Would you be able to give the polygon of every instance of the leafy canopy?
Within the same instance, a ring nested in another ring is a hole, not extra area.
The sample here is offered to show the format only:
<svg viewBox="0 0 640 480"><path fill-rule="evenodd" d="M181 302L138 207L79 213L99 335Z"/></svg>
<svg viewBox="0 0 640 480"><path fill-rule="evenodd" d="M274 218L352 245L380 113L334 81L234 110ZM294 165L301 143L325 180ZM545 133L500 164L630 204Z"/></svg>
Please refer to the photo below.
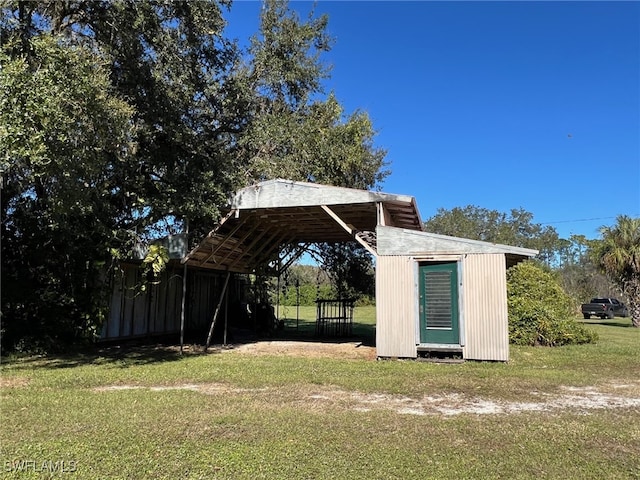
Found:
<svg viewBox="0 0 640 480"><path fill-rule="evenodd" d="M235 41L224 36L224 12L232 3L225 0L158 2L147 0L97 1L11 1L3 2L0 29L2 69L0 73L0 165L6 181L2 194L2 236L3 282L2 313L5 344L16 344L33 332L34 337L68 338L95 336L107 310L110 279L120 258L129 258L134 247L170 233L182 232L188 223L192 240L198 241L217 221L230 193L255 181L279 177L361 188L375 188L385 175L384 151L373 146L375 133L366 112L346 114L335 96L322 93L322 83L329 73L319 56L330 49L326 15L301 21L284 0L265 1L261 26L248 51L242 52ZM163 262L161 251L142 264L151 272Z"/></svg>
<svg viewBox="0 0 640 480"><path fill-rule="evenodd" d="M108 71L89 49L80 47L70 48L56 36L40 36L28 40L29 54L12 56L0 50L0 148L5 183L2 193L2 226L3 342L14 343L29 336L33 343L48 342L47 338L61 336L73 338L94 333L105 313L104 294L99 282L110 262L109 245L119 247L131 238L121 230L122 216L118 200L120 189L118 174L130 166L135 130L131 122L133 108L117 96L109 81Z"/></svg>
<svg viewBox="0 0 640 480"><path fill-rule="evenodd" d="M512 209L508 214L494 210L469 205L464 207L456 207L450 210L440 208L435 215L426 221L424 225L425 230L434 233L521 247L539 250L538 258L548 264L552 261L559 244L559 237L554 228L533 223L533 214L522 209Z"/></svg>

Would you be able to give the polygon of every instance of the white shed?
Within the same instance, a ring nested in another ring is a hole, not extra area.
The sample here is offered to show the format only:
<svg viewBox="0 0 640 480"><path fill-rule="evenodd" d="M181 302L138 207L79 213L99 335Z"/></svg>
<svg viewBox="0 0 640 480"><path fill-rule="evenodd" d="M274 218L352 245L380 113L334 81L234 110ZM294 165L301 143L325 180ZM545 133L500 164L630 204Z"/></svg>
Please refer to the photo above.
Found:
<svg viewBox="0 0 640 480"><path fill-rule="evenodd" d="M506 288L506 266L536 255L538 251L422 232L422 224L414 197L277 179L260 183L240 190L231 198L227 215L183 260L190 266L250 274L257 265L271 264L277 269L285 268L313 243L358 241L376 258L376 345L378 357L416 358L424 352L454 352L466 359L506 361L509 357Z"/></svg>

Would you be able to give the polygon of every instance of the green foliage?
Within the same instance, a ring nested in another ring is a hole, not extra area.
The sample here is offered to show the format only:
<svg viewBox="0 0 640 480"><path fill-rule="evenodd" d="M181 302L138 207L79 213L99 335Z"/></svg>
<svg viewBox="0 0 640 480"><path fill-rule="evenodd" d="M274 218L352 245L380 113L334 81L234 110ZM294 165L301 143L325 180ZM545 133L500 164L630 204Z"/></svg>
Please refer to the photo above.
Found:
<svg viewBox="0 0 640 480"><path fill-rule="evenodd" d="M583 303L594 297L617 297L618 293L605 275L601 273L589 254L590 250L598 241L590 240L581 235L573 235L567 240L561 240L561 246L558 252L559 263L556 268L564 290L573 298L576 305Z"/></svg>
<svg viewBox="0 0 640 480"><path fill-rule="evenodd" d="M612 227L601 227L602 240L594 243L591 250L591 256L600 269L627 297L634 327L640 327L640 218L632 218L621 214L616 220L616 224Z"/></svg>
<svg viewBox="0 0 640 480"><path fill-rule="evenodd" d="M334 291L330 285L321 285L317 286L310 284L303 284L298 287L294 285L288 285L287 287L283 288L280 294L280 305L287 306L303 305L308 306L315 305L316 300L319 299L331 298L335 296Z"/></svg>
<svg viewBox="0 0 640 480"><path fill-rule="evenodd" d="M3 67L0 71L0 158L5 180L2 192L2 277L3 347L43 349L61 347L60 342L94 336L105 314L105 270L110 262L109 248L121 249L131 237L117 235L119 216L114 199L117 189L117 172L129 163L129 153L133 147L131 118L134 110L119 98L110 86L108 72L91 51L83 48L66 48L64 39L41 35L29 41L29 55L8 56L9 44L0 53Z"/></svg>
<svg viewBox="0 0 640 480"><path fill-rule="evenodd" d="M109 268L130 256L133 245L150 244L159 237L183 230L188 221L191 239L199 240L215 224L230 192L258 180L279 177L372 189L385 177L384 151L373 146L374 130L366 112L346 113L333 95L323 95L320 84L329 74L318 56L330 48L326 16L300 21L284 1L266 1L259 32L248 52L240 52L235 42L225 37L223 10L230 7L230 1L167 2L115 0L108 2L3 1L0 31L2 43L0 81L0 165L5 173L2 205L3 306L3 345L15 345L22 339L51 338L45 343L54 344L61 338L91 337L98 331L108 303ZM155 254L143 266L153 272L161 265L163 258Z"/></svg>
<svg viewBox="0 0 640 480"><path fill-rule="evenodd" d="M323 99L321 81L328 77L328 69L320 60L320 54L329 50L332 41L326 33L328 17L324 16L313 19L313 11L306 22L301 21L296 13L288 9L288 2L280 0L268 0L264 3L259 33L252 38L249 58L244 66L236 72L235 81L251 92L247 98L252 114L247 120L247 127L238 137L238 152L243 158L241 164L246 165L244 175L247 183L273 178L282 178L364 189L374 188L387 176L384 159L386 152L373 146L375 133L368 115L363 112L356 112L346 118L342 107L332 93Z"/></svg>
<svg viewBox="0 0 640 480"><path fill-rule="evenodd" d="M509 319L509 334L510 342L519 345L537 345L556 346L570 344L590 343L597 340L597 336L579 324L573 319L574 311L573 301L564 291L557 280L550 272L546 271L532 262L523 262L507 270L508 309Z"/></svg>
<svg viewBox="0 0 640 480"><path fill-rule="evenodd" d="M351 298L369 297L375 295L375 272L371 255L363 247L356 243L346 243L344 244L326 244L318 245L317 249L322 259L322 267L327 273L330 278L335 291L338 297Z"/></svg>

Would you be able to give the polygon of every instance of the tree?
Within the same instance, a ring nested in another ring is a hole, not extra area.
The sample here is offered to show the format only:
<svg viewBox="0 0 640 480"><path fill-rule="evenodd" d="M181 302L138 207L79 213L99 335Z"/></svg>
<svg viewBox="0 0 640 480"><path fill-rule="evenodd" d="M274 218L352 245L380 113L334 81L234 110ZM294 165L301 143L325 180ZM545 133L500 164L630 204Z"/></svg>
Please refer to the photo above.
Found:
<svg viewBox="0 0 640 480"><path fill-rule="evenodd" d="M0 50L0 151L5 183L2 198L2 284L3 344L11 347L21 341L45 347L56 344L63 338L75 338L95 334L105 313L104 289L105 269L110 263L110 250L131 246L132 237L122 227L122 213L119 207L119 190L118 175L129 166L134 145L132 123L133 109L116 95L109 82L108 72L91 51L84 48L69 48L64 38L46 35L28 39L29 53L12 57Z"/></svg>
<svg viewBox="0 0 640 480"><path fill-rule="evenodd" d="M44 330L66 334L98 332L107 305L108 267L131 254L132 247L183 229L186 220L196 241L214 225L230 193L257 180L279 177L372 189L384 178L384 151L373 147L374 130L367 115L358 111L348 117L332 94L325 98L320 85L328 73L317 56L328 49L325 16L302 23L284 1L266 1L260 32L243 60L236 43L224 37L223 10L232 4L227 0L158 2L151 0L69 1L4 1L0 29L2 49L2 149L0 159L8 181L2 197L3 243L3 277L13 288L8 296L3 292L3 325L41 325ZM58 317L70 318L69 328L57 328Z"/></svg>
<svg viewBox="0 0 640 480"><path fill-rule="evenodd" d="M375 273L371 256L357 242L347 244L323 244L318 247L323 260L322 266L327 272L335 289L335 293L340 298L372 298L375 293Z"/></svg>
<svg viewBox="0 0 640 480"><path fill-rule="evenodd" d="M236 84L245 86L253 95L245 101L251 113L247 121L247 127L239 137L237 152L246 168L244 175L247 184L273 178L282 178L364 189L376 188L388 174L384 160L386 152L372 144L375 133L368 115L363 112L356 112L346 117L340 104L332 93L323 99L322 80L329 78L329 69L320 61L320 55L330 50L332 40L326 33L328 19L325 14L315 19L313 9L305 23L301 21L296 13L288 8L288 2L281 0L265 0L261 16L260 31L252 39L248 59L233 78Z"/></svg>
<svg viewBox="0 0 640 480"><path fill-rule="evenodd" d="M3 230L3 314L4 344L57 344L62 339L96 335L108 305L109 267L119 258L130 257L133 246L182 228L182 219L188 218L196 234L211 227L228 195L237 185L229 151L230 137L241 123L225 81L235 59L235 47L220 36L224 25L220 9L229 2L166 2L116 0L89 2L77 1L3 2L0 22L2 45L2 166L7 176L2 202Z"/></svg>
<svg viewBox="0 0 640 480"><path fill-rule="evenodd" d="M87 48L102 59L109 71L109 80L115 90L133 109L135 160L120 170L118 181L122 216L129 230L135 231L141 242L182 230L182 221L187 218L195 237L208 230L219 216L219 208L239 185L229 148L244 119L235 102L234 83L226 82L237 58L237 48L222 36L225 25L221 10L231 5L229 1L168 2L116 0L112 1L66 1L6 2L2 12L1 34L10 55L29 55L29 50L25 46L30 38L51 34L66 38L67 45Z"/></svg>
<svg viewBox="0 0 640 480"><path fill-rule="evenodd" d="M591 248L596 244L598 240L591 240L582 235L573 235L567 240L561 239L557 254L558 262L554 269L561 280L564 289L574 300L577 310L580 304L587 302L590 298L599 297L616 297L615 288L608 279L593 262L590 253Z"/></svg>
<svg viewBox="0 0 640 480"><path fill-rule="evenodd" d="M533 215L522 209L512 209L509 214L469 205L465 207L456 207L450 210L439 208L435 216L424 222L424 229L429 232L527 248L536 249L540 252L537 258L549 265L553 262L560 240L554 228L548 226L546 227L532 222Z"/></svg>
<svg viewBox="0 0 640 480"><path fill-rule="evenodd" d="M627 297L633 326L640 327L640 218L634 218L624 215L619 215L616 220L616 224L611 227L605 226L601 227L602 240L596 243L592 250L594 261L605 274Z"/></svg>
<svg viewBox="0 0 640 480"><path fill-rule="evenodd" d="M237 84L248 86L253 95L245 101L251 111L246 128L239 136L237 154L243 158L238 164L246 165L245 180L248 184L266 179L281 178L363 189L375 189L388 174L384 160L387 152L374 146L375 133L367 113L356 112L346 118L341 106L332 93L323 99L322 80L328 78L329 72L320 60L320 54L329 51L332 41L326 34L327 20L326 14L316 19L312 10L306 22L301 22L297 14L288 9L288 1L268 0L264 2L259 33L252 38L249 59L237 73L234 80ZM346 289L347 271L352 281L362 282L371 266L369 254L356 246L339 246L319 245L315 248L323 259L323 264L334 281L337 290ZM373 280L369 286L360 285L357 290L371 291Z"/></svg>

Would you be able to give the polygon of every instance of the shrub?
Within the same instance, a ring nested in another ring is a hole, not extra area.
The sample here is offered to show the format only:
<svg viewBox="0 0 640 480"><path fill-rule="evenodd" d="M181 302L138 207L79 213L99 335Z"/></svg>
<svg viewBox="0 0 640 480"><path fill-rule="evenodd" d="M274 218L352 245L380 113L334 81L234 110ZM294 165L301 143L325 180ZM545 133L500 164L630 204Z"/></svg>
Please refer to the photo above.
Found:
<svg viewBox="0 0 640 480"><path fill-rule="evenodd" d="M510 342L519 345L542 345L553 346L571 344L591 343L597 340L597 335L580 324L573 317L573 303L571 298L563 289L555 277L532 262L523 262L507 270L507 283L509 326L509 334Z"/></svg>

